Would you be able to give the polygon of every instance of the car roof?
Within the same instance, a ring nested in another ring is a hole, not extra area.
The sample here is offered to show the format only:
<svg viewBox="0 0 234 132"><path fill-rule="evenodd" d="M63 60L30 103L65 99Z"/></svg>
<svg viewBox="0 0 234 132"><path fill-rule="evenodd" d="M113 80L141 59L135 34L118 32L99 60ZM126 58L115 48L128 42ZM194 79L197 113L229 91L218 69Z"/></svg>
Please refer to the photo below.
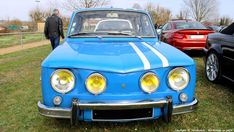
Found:
<svg viewBox="0 0 234 132"><path fill-rule="evenodd" d="M148 14L148 11L144 10L135 9L131 8L123 9L125 8L84 8L77 10L72 13L75 13L89 11L123 11L136 12Z"/></svg>

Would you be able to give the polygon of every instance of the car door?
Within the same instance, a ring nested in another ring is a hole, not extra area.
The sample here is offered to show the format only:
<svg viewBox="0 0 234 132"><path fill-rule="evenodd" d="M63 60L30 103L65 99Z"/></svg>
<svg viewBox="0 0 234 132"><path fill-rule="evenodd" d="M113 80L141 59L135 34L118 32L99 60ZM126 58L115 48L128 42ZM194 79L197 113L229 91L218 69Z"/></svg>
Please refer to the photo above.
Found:
<svg viewBox="0 0 234 132"><path fill-rule="evenodd" d="M171 29L171 23L169 23L165 24L162 28L162 34L161 39L162 41L167 43L170 36L168 35Z"/></svg>
<svg viewBox="0 0 234 132"><path fill-rule="evenodd" d="M234 80L234 35L225 35L224 33L223 38L223 42L221 46L221 48L223 52L223 66L222 70L223 68L223 73L224 77Z"/></svg>

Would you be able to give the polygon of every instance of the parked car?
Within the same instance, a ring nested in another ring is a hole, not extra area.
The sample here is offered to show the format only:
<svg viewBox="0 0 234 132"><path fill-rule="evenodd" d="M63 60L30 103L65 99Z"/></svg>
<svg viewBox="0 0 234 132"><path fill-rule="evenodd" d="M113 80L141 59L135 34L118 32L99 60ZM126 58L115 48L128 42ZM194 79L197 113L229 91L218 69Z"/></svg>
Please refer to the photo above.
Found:
<svg viewBox="0 0 234 132"><path fill-rule="evenodd" d="M170 122L172 115L181 114L193 111L197 107L198 102L194 95L196 78L196 67L193 59L177 49L169 45L159 41L149 14L145 11L126 9L117 9L111 8L109 9L85 9L74 12L67 32L67 36L63 44L59 46L43 61L41 74L42 92L42 101L38 102L39 113L47 117L66 118L70 119L73 125L79 120L88 121L127 121L163 118L166 122ZM124 27L119 24L124 22ZM106 23L104 27L102 23Z"/></svg>
<svg viewBox="0 0 234 132"><path fill-rule="evenodd" d="M209 81L214 82L219 82L221 78L224 78L229 80L232 82L234 82L234 69L233 71L234 63L234 22L233 24L224 29L219 33L210 34L208 37L206 47L204 50L206 54L205 59L205 66L206 76Z"/></svg>
<svg viewBox="0 0 234 132"><path fill-rule="evenodd" d="M8 32L7 27L3 26L0 25L0 33L7 33Z"/></svg>
<svg viewBox="0 0 234 132"><path fill-rule="evenodd" d="M173 46L183 51L190 50L200 50L202 51L205 46L206 42L207 36L209 33L214 33L214 31L206 28L206 27L199 22L194 21L190 20L174 20L170 21L163 26L161 30L162 34L161 39L162 41L172 45Z"/></svg>
<svg viewBox="0 0 234 132"><path fill-rule="evenodd" d="M223 27L212 25L214 26L206 26L207 28L212 30L216 32L219 32L222 28Z"/></svg>

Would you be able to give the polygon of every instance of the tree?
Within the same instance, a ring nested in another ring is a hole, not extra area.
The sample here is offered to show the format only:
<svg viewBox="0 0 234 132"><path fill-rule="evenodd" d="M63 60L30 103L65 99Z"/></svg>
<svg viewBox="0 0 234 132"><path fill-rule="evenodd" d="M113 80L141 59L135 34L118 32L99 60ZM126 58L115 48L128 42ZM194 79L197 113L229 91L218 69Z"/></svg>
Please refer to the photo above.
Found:
<svg viewBox="0 0 234 132"><path fill-rule="evenodd" d="M231 24L233 20L229 17L225 16L221 18L220 17L219 25L222 26L227 26Z"/></svg>
<svg viewBox="0 0 234 132"><path fill-rule="evenodd" d="M137 3L135 3L132 8L137 9L142 9L142 7Z"/></svg>
<svg viewBox="0 0 234 132"><path fill-rule="evenodd" d="M101 7L109 4L110 1L108 0L65 0L63 3L63 7L70 11L79 10L77 9L84 8L90 8Z"/></svg>
<svg viewBox="0 0 234 132"><path fill-rule="evenodd" d="M9 20L6 24L7 26L14 25L19 27L23 25L23 22L22 21L18 19L13 19L15 20Z"/></svg>
<svg viewBox="0 0 234 132"><path fill-rule="evenodd" d="M51 12L46 10L43 10L39 8L38 8L31 10L29 13L30 19L31 17L32 22L36 23L39 22L44 22L45 21L47 17L51 15Z"/></svg>
<svg viewBox="0 0 234 132"><path fill-rule="evenodd" d="M70 21L70 17L66 16L61 16L61 18L63 22L64 29L65 31L68 27Z"/></svg>
<svg viewBox="0 0 234 132"><path fill-rule="evenodd" d="M168 9L164 8L158 5L156 7L153 2L152 4L151 2L149 3L147 3L145 7L146 10L150 12L148 13L150 13L155 24L160 25L164 24L169 21L172 17L171 11Z"/></svg>
<svg viewBox="0 0 234 132"><path fill-rule="evenodd" d="M189 17L189 10L185 9L183 9L181 10L180 11L178 15L176 15L177 20L178 19L188 19Z"/></svg>
<svg viewBox="0 0 234 132"><path fill-rule="evenodd" d="M191 16L191 17L200 22L211 19L217 16L218 12L217 11L218 8L217 7L218 3L217 5L217 0L184 0L184 3L187 8L188 9Z"/></svg>

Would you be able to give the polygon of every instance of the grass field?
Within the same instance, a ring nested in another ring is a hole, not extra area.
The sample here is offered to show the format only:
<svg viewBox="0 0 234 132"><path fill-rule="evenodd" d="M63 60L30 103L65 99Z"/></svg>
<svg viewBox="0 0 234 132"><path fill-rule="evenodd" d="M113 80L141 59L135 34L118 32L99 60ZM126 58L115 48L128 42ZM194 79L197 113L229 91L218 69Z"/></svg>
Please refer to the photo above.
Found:
<svg viewBox="0 0 234 132"><path fill-rule="evenodd" d="M115 131L119 132L130 131L138 131L142 132L149 131L161 131L163 132L181 130L205 130L207 131L212 129L219 130L228 130L232 132L234 131L234 89L227 85L227 86L212 84L205 79L203 72L203 62L201 57L194 57L197 64L197 83L196 96L200 102L197 111L188 114L173 116L171 124L166 124L160 119L153 121L143 121L124 123L89 123L81 122L79 126L70 128L69 120L61 120L43 117L38 114L37 107L37 101L41 100L40 77L40 65L42 60L50 53L50 46L43 46L36 48L0 56L0 103L1 101L0 110L0 132L9 131L43 131L103 131L110 132Z"/></svg>
<svg viewBox="0 0 234 132"><path fill-rule="evenodd" d="M11 46L22 44L21 43L21 36L19 35L9 35L7 36L0 36L0 48L12 47ZM43 37L42 34L27 34L23 35L23 44L33 42L39 41L43 39L44 39L44 35Z"/></svg>

